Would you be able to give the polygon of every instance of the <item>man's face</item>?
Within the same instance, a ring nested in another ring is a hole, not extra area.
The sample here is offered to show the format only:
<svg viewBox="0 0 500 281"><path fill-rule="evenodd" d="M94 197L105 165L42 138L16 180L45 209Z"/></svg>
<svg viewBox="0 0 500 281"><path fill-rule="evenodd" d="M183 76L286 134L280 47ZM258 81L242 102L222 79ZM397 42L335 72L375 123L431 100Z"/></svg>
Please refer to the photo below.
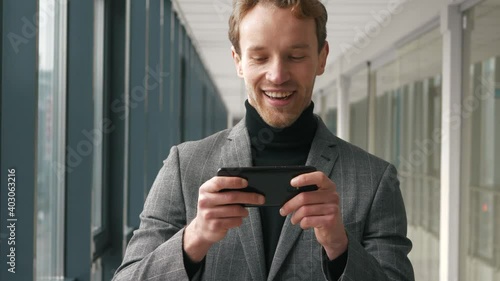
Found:
<svg viewBox="0 0 500 281"><path fill-rule="evenodd" d="M244 79L247 90L249 103L253 106L268 125L278 128L285 128L294 123L303 111L310 105L315 78L324 72L328 50L328 44L325 45L319 54L314 19L299 19L293 16L290 9L282 9L269 5L259 4L247 13L240 23L240 44L241 54L236 53L234 47L232 52L238 75Z"/></svg>

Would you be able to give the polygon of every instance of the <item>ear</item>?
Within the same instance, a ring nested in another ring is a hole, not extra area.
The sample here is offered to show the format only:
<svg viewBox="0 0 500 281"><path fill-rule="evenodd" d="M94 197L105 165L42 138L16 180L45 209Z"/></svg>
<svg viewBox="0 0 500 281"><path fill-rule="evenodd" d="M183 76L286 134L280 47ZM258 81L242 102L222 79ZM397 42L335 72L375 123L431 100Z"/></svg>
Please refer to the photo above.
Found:
<svg viewBox="0 0 500 281"><path fill-rule="evenodd" d="M234 47L234 46L231 47L232 57L233 59L235 64L237 75L241 78L243 78L243 73L241 63L241 58L239 54L236 51Z"/></svg>
<svg viewBox="0 0 500 281"><path fill-rule="evenodd" d="M329 45L327 41L325 41L325 43L323 47L320 52L319 57L319 61L316 75L319 76L323 74L325 70L326 66L326 63L329 52Z"/></svg>

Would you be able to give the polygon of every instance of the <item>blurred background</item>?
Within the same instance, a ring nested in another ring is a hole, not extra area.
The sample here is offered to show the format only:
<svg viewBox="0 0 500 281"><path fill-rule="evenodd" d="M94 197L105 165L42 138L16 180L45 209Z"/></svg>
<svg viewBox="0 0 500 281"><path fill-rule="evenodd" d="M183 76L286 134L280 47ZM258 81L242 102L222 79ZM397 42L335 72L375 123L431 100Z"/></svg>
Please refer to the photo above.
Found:
<svg viewBox="0 0 500 281"><path fill-rule="evenodd" d="M232 9L232 0L3 0L0 5L1 87L1 121L0 280L110 280L121 261L126 244L137 227L145 198L171 146L184 141L199 139L235 124L244 116L245 86L236 74L230 53L227 22ZM317 79L314 93L315 113L321 116L333 133L394 164L398 169L408 217L408 234L415 246L410 254L417 280L463 281L467 280L500 281L500 0L323 0L329 13L328 38L331 50L325 74ZM8 218L17 218L15 233L15 275L9 271ZM8 193L9 169L15 169L16 195ZM15 209L8 209L8 197L15 197Z"/></svg>

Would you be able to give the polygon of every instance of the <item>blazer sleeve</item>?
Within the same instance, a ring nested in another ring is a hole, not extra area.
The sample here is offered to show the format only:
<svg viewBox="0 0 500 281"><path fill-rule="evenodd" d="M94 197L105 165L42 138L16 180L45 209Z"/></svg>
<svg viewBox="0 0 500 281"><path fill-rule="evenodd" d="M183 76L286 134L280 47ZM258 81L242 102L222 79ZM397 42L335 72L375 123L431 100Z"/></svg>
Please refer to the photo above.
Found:
<svg viewBox="0 0 500 281"><path fill-rule="evenodd" d="M155 180L145 202L143 211L140 215L140 227L134 233L127 247L122 263L115 273L113 280L185 280L189 280L184 266L182 245L184 228L186 224L186 210L182 191L178 148L174 146Z"/></svg>
<svg viewBox="0 0 500 281"><path fill-rule="evenodd" d="M405 209L399 186L399 181L397 177L397 171L393 165L388 165L377 188L364 228L364 232L362 241L358 241L347 231L349 240L348 245L348 257L346 266L343 274L339 280L375 280L380 281L387 280L410 281L414 281L414 275L413 268L408 258L408 254L412 247L412 243L407 237L407 221Z"/></svg>

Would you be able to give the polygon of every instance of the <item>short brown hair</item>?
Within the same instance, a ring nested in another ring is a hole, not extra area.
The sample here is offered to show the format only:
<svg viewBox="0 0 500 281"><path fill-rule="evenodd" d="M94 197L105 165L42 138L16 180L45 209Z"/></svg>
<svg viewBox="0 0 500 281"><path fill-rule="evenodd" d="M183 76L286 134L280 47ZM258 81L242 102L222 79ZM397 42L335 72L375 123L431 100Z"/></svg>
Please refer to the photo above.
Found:
<svg viewBox="0 0 500 281"><path fill-rule="evenodd" d="M239 41L240 37L239 30L239 25L246 14L259 3L271 4L279 8L291 8L292 14L298 18L312 18L315 20L317 40L318 40L318 53L323 47L327 36L326 27L328 16L325 6L318 0L234 0L233 5L233 11L229 21L229 38L237 53L240 54L240 50Z"/></svg>

